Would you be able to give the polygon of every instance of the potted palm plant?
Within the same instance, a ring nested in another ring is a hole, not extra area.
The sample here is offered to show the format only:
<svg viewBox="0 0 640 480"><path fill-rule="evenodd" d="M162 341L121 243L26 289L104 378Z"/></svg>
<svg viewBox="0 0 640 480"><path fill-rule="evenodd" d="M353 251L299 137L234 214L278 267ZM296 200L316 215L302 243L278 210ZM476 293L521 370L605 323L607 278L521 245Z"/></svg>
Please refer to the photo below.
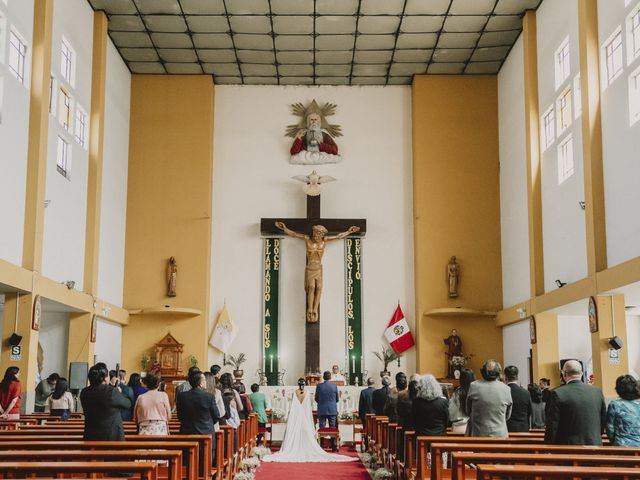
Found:
<svg viewBox="0 0 640 480"><path fill-rule="evenodd" d="M236 356L232 355L228 355L225 360L224 365L228 365L233 366L234 370L233 371L233 375L236 381L242 381L243 371L241 368L241 365L246 362L246 353L240 353Z"/></svg>
<svg viewBox="0 0 640 480"><path fill-rule="evenodd" d="M390 372L388 370L388 366L391 362L396 360L400 358L400 354L396 353L392 348L383 346L382 351L378 352L373 352L376 357L383 363L384 367L383 371L380 372L381 377L390 376Z"/></svg>

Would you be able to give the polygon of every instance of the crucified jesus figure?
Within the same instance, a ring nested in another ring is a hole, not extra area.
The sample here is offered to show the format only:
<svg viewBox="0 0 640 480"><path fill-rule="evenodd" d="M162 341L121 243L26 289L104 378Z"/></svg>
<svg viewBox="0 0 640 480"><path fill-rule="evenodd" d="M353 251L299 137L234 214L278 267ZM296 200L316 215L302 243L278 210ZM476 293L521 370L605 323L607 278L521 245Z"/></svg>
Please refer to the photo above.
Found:
<svg viewBox="0 0 640 480"><path fill-rule="evenodd" d="M275 222L275 226L281 230L289 236L301 239L305 241L307 254L307 262L305 270L305 290L307 294L307 322L318 322L318 310L322 289L322 259L325 249L326 242L344 238L361 230L356 226L352 226L346 231L333 236L327 236L328 231L323 225L314 225L312 228L312 233L311 237L291 230L282 222Z"/></svg>

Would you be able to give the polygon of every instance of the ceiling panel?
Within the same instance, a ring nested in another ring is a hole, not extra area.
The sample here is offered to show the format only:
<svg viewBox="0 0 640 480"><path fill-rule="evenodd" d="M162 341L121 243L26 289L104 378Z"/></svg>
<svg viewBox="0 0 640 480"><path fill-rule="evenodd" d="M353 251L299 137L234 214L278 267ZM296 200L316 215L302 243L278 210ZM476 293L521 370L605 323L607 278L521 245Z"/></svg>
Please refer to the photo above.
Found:
<svg viewBox="0 0 640 480"><path fill-rule="evenodd" d="M349 85L409 85L416 74L496 74L522 30L522 16L526 9L537 9L541 0L88 0L94 9L104 10L109 20L109 35L133 74L213 74L218 84Z"/></svg>

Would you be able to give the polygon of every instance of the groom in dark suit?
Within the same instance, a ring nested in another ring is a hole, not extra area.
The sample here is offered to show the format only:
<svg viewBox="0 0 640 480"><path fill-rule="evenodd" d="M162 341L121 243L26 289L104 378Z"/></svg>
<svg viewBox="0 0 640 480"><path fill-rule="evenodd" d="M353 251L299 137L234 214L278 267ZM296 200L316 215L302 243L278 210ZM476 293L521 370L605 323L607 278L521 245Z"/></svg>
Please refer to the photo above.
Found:
<svg viewBox="0 0 640 480"><path fill-rule="evenodd" d="M330 383L331 374L328 370L323 373L323 378L324 382L316 385L315 400L318 406L317 411L319 424L319 428L324 428L327 422L328 422L330 428L337 428L337 404L339 400L338 390L335 384ZM337 448L335 438L332 438L332 450L336 452Z"/></svg>

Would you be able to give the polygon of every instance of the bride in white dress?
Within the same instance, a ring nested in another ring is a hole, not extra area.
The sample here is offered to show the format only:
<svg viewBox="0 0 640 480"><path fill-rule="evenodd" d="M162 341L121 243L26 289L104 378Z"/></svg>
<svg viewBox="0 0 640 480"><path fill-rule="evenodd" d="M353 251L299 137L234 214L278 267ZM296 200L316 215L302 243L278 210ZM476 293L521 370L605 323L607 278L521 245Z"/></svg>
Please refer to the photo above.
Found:
<svg viewBox="0 0 640 480"><path fill-rule="evenodd" d="M270 462L341 462L354 461L358 458L325 452L317 442L312 413L312 394L304 390L305 379L300 379L298 383L300 387L293 398L289 413L284 437L281 448L277 453L263 457L263 461Z"/></svg>

